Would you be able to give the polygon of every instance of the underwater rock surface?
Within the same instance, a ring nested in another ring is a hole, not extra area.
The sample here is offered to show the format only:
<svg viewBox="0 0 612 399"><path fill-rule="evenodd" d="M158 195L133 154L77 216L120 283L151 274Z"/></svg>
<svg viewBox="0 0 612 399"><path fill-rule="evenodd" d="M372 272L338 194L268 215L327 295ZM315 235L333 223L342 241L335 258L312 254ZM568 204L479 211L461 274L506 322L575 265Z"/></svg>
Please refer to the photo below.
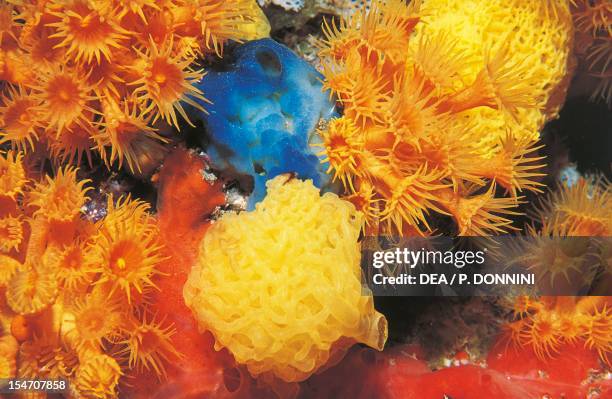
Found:
<svg viewBox="0 0 612 399"><path fill-rule="evenodd" d="M312 145L320 141L316 129L321 120L326 120L336 115L335 105L322 90L321 75L311 66L286 47L268 38L243 44L235 52L235 62L224 71L212 71L206 75L198 86L213 104L205 104L208 113L193 111L195 119L202 120L209 134L201 139L207 146L207 151L215 168L241 175L248 175L253 177L253 191L249 199L248 208L252 209L266 195L265 182L283 173L294 172L300 179L311 179L318 188L329 188L331 178L325 172L327 165L321 164Z"/></svg>

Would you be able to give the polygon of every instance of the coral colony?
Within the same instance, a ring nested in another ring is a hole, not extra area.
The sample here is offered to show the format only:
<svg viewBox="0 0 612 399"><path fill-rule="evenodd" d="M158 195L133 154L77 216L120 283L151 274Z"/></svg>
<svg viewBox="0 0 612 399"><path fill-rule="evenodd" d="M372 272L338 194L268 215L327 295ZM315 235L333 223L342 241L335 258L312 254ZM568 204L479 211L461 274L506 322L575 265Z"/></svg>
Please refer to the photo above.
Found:
<svg viewBox="0 0 612 399"><path fill-rule="evenodd" d="M160 0L0 0L0 396L45 398L425 398L611 398L612 326L612 193L609 170L596 170L565 162L560 180L545 166L557 156L546 139L573 100L603 112L602 132L610 134L609 108L612 101L612 2L605 0L397 0L350 1ZM362 253L364 237L496 236L517 235L513 244L495 250L498 258L522 264L546 286L573 286L590 296L519 295L453 300L432 297L426 306L414 298L379 299L365 286ZM56 392L19 385L33 380L64 382Z"/></svg>

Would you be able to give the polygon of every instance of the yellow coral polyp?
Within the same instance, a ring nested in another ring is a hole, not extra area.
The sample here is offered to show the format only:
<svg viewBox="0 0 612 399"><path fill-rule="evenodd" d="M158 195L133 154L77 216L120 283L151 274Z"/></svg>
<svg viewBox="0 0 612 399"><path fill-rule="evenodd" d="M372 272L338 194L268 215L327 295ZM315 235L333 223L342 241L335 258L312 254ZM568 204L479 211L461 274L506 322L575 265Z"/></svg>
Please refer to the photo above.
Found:
<svg viewBox="0 0 612 399"><path fill-rule="evenodd" d="M99 224L98 234L92 238L91 255L87 262L92 265L99 265L101 274L97 284L111 283L111 293L118 291L124 294L130 304L134 292L140 294L148 287L155 287L152 278L157 272L156 267L164 258L161 253L161 245L156 226L151 218L147 213L148 207L145 203L127 198L120 199L115 206L109 197L107 217Z"/></svg>
<svg viewBox="0 0 612 399"><path fill-rule="evenodd" d="M6 296L7 302L9 306L14 312L22 314L31 314L39 312L51 305L55 300L58 294L59 290L56 270L52 268L41 259L37 259L30 263L20 266L13 274L7 285Z"/></svg>
<svg viewBox="0 0 612 399"><path fill-rule="evenodd" d="M10 215L5 217L0 217L0 252L8 253L12 250L16 250L22 242L24 233L23 230L23 224L20 218L11 216Z"/></svg>
<svg viewBox="0 0 612 399"><path fill-rule="evenodd" d="M147 316L145 313L141 321L130 321L131 325L126 328L126 337L118 343L125 345L126 348L124 352L129 354L128 360L130 367L135 367L139 370L152 370L160 379L166 376L164 363L178 358L182 356L174 347L171 342L171 338L176 332L175 328L170 325L164 325L164 320L158 320L153 316Z"/></svg>
<svg viewBox="0 0 612 399"><path fill-rule="evenodd" d="M268 182L268 194L253 212L238 214L226 214L209 230L201 243L199 257L189 276L183 292L186 304L191 308L202 329L210 330L215 335L217 348L227 347L238 363L245 364L252 375L273 375L285 381L302 381L326 364L330 357L342 353L350 343L362 342L379 350L383 348L387 335L387 325L384 316L374 310L372 296L363 294L360 279L360 254L358 240L362 218L353 205L330 193L321 196L310 180L305 182L282 175Z"/></svg>
<svg viewBox="0 0 612 399"><path fill-rule="evenodd" d="M200 80L205 73L201 70L193 70L190 66L192 60L181 55L172 55L173 43L171 39L160 48L152 41L149 54L140 54L145 61L144 66L137 65L137 71L142 77L128 84L136 86L134 92L146 106L143 111L144 115L156 109L153 123L160 117L177 128L179 128L176 112L178 112L189 124L189 119L181 103L183 102L204 111L201 105L197 103L194 99L206 101L201 91L193 85Z"/></svg>
<svg viewBox="0 0 612 399"><path fill-rule="evenodd" d="M46 138L49 151L52 157L64 163L72 164L75 160L77 164L80 164L84 154L90 166L92 163L92 149L97 146L94 139L99 131L92 125L82 125L75 123L63 130L58 134L52 134Z"/></svg>
<svg viewBox="0 0 612 399"><path fill-rule="evenodd" d="M562 229L567 236L599 236L606 237L612 235L612 185L602 176L591 176L586 178L582 178L572 187L561 186L545 199L540 201L540 207L536 209L533 216L535 220L543 221Z"/></svg>
<svg viewBox="0 0 612 399"><path fill-rule="evenodd" d="M89 248L87 243L81 242L77 242L60 249L55 248L49 249L45 255L49 263L58 269L58 275L61 286L69 290L74 290L86 284L91 280L93 275L99 270L87 265L86 260L89 255Z"/></svg>
<svg viewBox="0 0 612 399"><path fill-rule="evenodd" d="M601 360L609 366L612 349L611 338L612 314L607 303L609 297L594 296L580 297L561 297L544 297L538 298L520 297L516 298L513 308L515 308L515 321L506 325L510 333L510 337L514 343L520 346L530 346L538 358L545 360L558 354L563 343L582 343L586 348L596 350Z"/></svg>
<svg viewBox="0 0 612 399"><path fill-rule="evenodd" d="M7 285L16 270L21 266L19 262L12 258L6 255L0 254L0 287L3 287Z"/></svg>
<svg viewBox="0 0 612 399"><path fill-rule="evenodd" d="M586 346L597 350L601 358L609 365L610 363L610 353L612 353L612 309L605 306L600 310L595 310L592 316L590 317L586 326Z"/></svg>
<svg viewBox="0 0 612 399"><path fill-rule="evenodd" d="M72 0L67 3L63 2L61 11L50 12L60 20L46 25L50 27L56 28L57 32L48 37L62 40L54 47L67 47L66 56L73 58L75 62L83 61L90 62L94 59L99 63L103 57L110 61L112 49L123 47L121 41L127 38L127 32L119 26L117 18L111 11L115 11L110 7L104 14L92 7L93 2L82 0Z"/></svg>
<svg viewBox="0 0 612 399"><path fill-rule="evenodd" d="M100 147L110 147L110 151L105 151L105 159L107 164L111 164L117 160L119 167L123 166L124 159L131 171L140 170L141 163L139 159L147 152L161 151L161 144L168 141L156 133L155 129L149 126L150 118L145 116L139 111L135 101L125 101L121 106L111 101L104 104L104 121L101 125L103 130L94 136Z"/></svg>
<svg viewBox="0 0 612 399"><path fill-rule="evenodd" d="M10 142L14 148L23 151L34 148L34 142L38 137L37 131L40 126L40 122L36 117L36 109L38 102L24 91L12 89L9 90L10 96L8 97L3 96L0 103L5 105L0 108L0 144Z"/></svg>
<svg viewBox="0 0 612 399"><path fill-rule="evenodd" d="M107 355L94 353L87 356L81 363L76 371L74 381L75 387L78 392L79 397L95 399L111 399L117 397L116 389L122 373L121 369L116 360L112 357Z"/></svg>
<svg viewBox="0 0 612 399"><path fill-rule="evenodd" d="M36 208L35 215L42 215L48 220L66 222L73 222L81 212L81 208L87 199L86 194L91 188L84 187L90 180L78 180L75 168L68 167L59 170L54 178L47 176L46 181L37 184L35 188L30 194L30 205Z"/></svg>
<svg viewBox="0 0 612 399"><path fill-rule="evenodd" d="M230 40L238 41L251 40L267 36L270 30L270 26L262 12L254 3L248 0L225 1L221 0L181 0L178 7L173 9L173 13L180 30L188 36L202 35L204 48L210 52L214 51L218 56L222 56L224 44Z"/></svg>
<svg viewBox="0 0 612 399"><path fill-rule="evenodd" d="M79 71L65 67L58 67L47 73L40 74L38 77L39 81L32 84L33 96L40 102L39 109L41 119L45 121L47 127L54 129L60 134L64 128L74 123L83 124L87 124L92 123L87 119L87 115L97 112L89 104L94 98L91 94L92 88L87 84L85 76Z"/></svg>
<svg viewBox="0 0 612 399"><path fill-rule="evenodd" d="M107 298L104 293L94 292L89 294L82 300L76 300L72 310L74 318L74 331L76 334L75 340L81 344L88 345L96 349L101 346L103 339L112 339L118 331L122 320L122 315L118 304Z"/></svg>
<svg viewBox="0 0 612 399"><path fill-rule="evenodd" d="M5 196L14 199L18 195L22 193L27 181L26 173L23 164L23 154L20 152L9 151L4 153L0 153L0 196Z"/></svg>
<svg viewBox="0 0 612 399"><path fill-rule="evenodd" d="M67 345L61 341L59 337L50 335L38 338L34 338L25 342L20 345L18 375L23 378L55 378L53 379L66 378L72 376L78 363L78 358L76 352Z"/></svg>

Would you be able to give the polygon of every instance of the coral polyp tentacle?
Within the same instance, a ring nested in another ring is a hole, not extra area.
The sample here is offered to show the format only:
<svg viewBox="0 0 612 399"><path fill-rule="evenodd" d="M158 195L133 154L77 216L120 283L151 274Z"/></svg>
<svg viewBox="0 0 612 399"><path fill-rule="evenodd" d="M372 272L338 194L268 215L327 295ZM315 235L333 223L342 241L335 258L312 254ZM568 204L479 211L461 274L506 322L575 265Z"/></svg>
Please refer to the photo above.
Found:
<svg viewBox="0 0 612 399"><path fill-rule="evenodd" d="M66 67L57 67L48 72L40 74L37 81L31 85L33 97L40 103L38 107L41 120L45 121L45 127L55 129L58 134L72 124L92 124L87 116L96 112L91 103L94 98L91 94L92 87L87 83L85 75L77 70Z"/></svg>
<svg viewBox="0 0 612 399"><path fill-rule="evenodd" d="M103 12L95 7L95 3L82 0L73 0L64 4L60 11L51 11L52 15L58 18L58 22L47 23L48 27L56 28L56 32L48 37L62 39L54 48L67 47L66 56L73 58L75 62L83 61L90 62L94 60L100 64L101 56L107 60L111 60L111 50L123 47L121 43L127 36L128 32L121 28L113 9L109 8Z"/></svg>
<svg viewBox="0 0 612 399"><path fill-rule="evenodd" d="M37 117L37 107L39 103L37 99L22 88L16 89L12 88L8 90L9 96L3 96L0 100L0 134L0 144L9 142L14 148L25 152L34 148L34 143L38 138L41 122Z"/></svg>
<svg viewBox="0 0 612 399"><path fill-rule="evenodd" d="M172 55L173 40L171 39L160 47L152 41L149 53L139 53L144 65L137 65L133 68L142 77L128 84L135 86L134 92L144 104L143 111L146 114L155 110L153 119L154 123L159 117L178 128L177 111L189 124L190 122L181 102L184 102L203 111L203 107L195 100L207 101L199 89L193 85L204 76L203 70L195 70L190 67L192 60L182 55Z"/></svg>
<svg viewBox="0 0 612 399"><path fill-rule="evenodd" d="M101 276L96 283L101 284L108 282L111 286L111 294L117 291L125 295L127 300L130 304L132 293L141 293L148 287L155 287L152 277L157 273L156 267L164 258L160 252L161 246L155 224L147 213L148 205L142 202L125 198L120 198L115 205L109 197L107 217L99 223L98 233L93 238L92 250L89 262L101 266Z"/></svg>
<svg viewBox="0 0 612 399"><path fill-rule="evenodd" d="M119 343L125 345L125 352L130 355L128 360L130 367L135 367L140 370L152 370L160 379L166 377L165 362L178 359L182 356L173 346L171 342L172 335L176 334L176 330L172 325L168 325L164 320L156 320L156 317L144 314L141 321L130 321L131 325L126 329L125 338Z"/></svg>

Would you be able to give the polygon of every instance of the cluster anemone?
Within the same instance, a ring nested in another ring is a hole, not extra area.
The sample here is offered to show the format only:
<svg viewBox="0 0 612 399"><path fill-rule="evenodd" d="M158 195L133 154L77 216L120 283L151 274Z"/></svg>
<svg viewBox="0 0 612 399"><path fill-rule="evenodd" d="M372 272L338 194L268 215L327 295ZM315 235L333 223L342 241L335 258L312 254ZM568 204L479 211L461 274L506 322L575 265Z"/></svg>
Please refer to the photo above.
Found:
<svg viewBox="0 0 612 399"><path fill-rule="evenodd" d="M145 62L134 66L136 74L142 77L128 84L136 86L134 92L140 103L146 104L143 113L148 114L155 109L153 123L159 117L176 127L179 128L176 111L190 124L191 123L181 103L185 103L203 111L205 110L193 99L206 100L201 91L193 85L200 80L204 74L203 70L194 70L190 69L191 57L184 54L173 55L173 44L172 39L165 47L160 49L152 40L148 54L139 54Z"/></svg>
<svg viewBox="0 0 612 399"><path fill-rule="evenodd" d="M117 397L116 391L122 372L118 363L113 357L102 354L89 354L79 366L74 377L77 392L85 398L90 398L111 399Z"/></svg>
<svg viewBox="0 0 612 399"><path fill-rule="evenodd" d="M19 349L17 342L12 336L6 335L0 338L0 378L14 378L16 374L16 355Z"/></svg>
<svg viewBox="0 0 612 399"><path fill-rule="evenodd" d="M581 178L573 185L561 185L547 197L540 199L539 205L531 213L532 218L544 226L543 230L561 229L566 236L607 237L612 236L612 184L602 175L595 175Z"/></svg>
<svg viewBox="0 0 612 399"><path fill-rule="evenodd" d="M612 314L609 297L592 296L588 297L550 297L530 298L520 297L516 298L516 308L523 309L526 302L530 304L529 308L520 313L515 313L515 320L506 325L513 343L522 347L530 347L537 357L544 360L555 356L560 353L562 345L566 343L572 344L581 343L587 348L597 351L602 361L609 366L612 349Z"/></svg>
<svg viewBox="0 0 612 399"><path fill-rule="evenodd" d="M512 340L518 345L531 347L539 358L545 359L557 355L564 343L581 343L589 349L597 351L601 359L609 366L612 349L612 314L609 297L597 296L598 284L608 285L612 274L609 259L611 243L609 238L612 230L612 194L610 183L602 176L596 175L580 179L571 186L561 185L546 197L542 198L530 213L533 222L526 227L526 235L511 242L499 255L507 262L525 267L536 274L541 280L536 282L541 292L545 293L560 287L566 292L592 292L594 296L583 297L519 296L513 300L513 321L507 325Z"/></svg>
<svg viewBox="0 0 612 399"><path fill-rule="evenodd" d="M268 36L269 24L254 0L200 0L196 1L174 0L160 2L148 0L53 0L48 1L19 1L0 4L0 143L8 143L15 149L26 152L37 151L37 156L50 158L57 163L72 162L80 163L84 156L91 165L93 151L98 151L109 167L116 162L120 168L125 162L132 172L141 172L142 164L149 165L151 153L160 154L165 140L155 132L160 128L178 127L182 119L189 123L184 105L202 109L200 102L206 102L205 95L194 87L204 74L196 65L199 58L211 55L222 57L224 44L230 41L241 41Z"/></svg>
<svg viewBox="0 0 612 399"><path fill-rule="evenodd" d="M147 370L152 371L160 378L166 375L164 363L181 357L181 355L174 347L171 342L171 338L177 331L163 320L156 320L154 316L143 315L143 319L139 324L130 326L129 333L122 342L126 345L124 352L130 356L128 360L130 367L135 367L139 370Z"/></svg>
<svg viewBox="0 0 612 399"><path fill-rule="evenodd" d="M14 201L19 194L23 193L23 189L27 182L26 173L23 163L23 153L19 152L9 151L4 153L0 153L0 197ZM2 214L6 213L7 208L0 208ZM8 207L8 204L4 206Z"/></svg>
<svg viewBox="0 0 612 399"><path fill-rule="evenodd" d="M360 280L360 255L358 239L361 228L361 216L352 204L331 193L321 195L311 181L302 181L283 174L268 182L268 194L254 211L237 214L225 214L209 229L201 242L199 255L183 289L185 302L191 309L201 328L209 330L215 336L217 348L228 348L238 363L246 365L251 375L291 382L303 381L333 359L339 359L350 345L361 342L381 351L387 338L387 325L384 316L374 309L372 297L363 292Z"/></svg>
<svg viewBox="0 0 612 399"><path fill-rule="evenodd" d="M67 378L73 375L75 368L78 364L78 357L74 349L62 341L56 336L50 335L48 336L36 337L21 344L19 350L19 358L18 375L23 378Z"/></svg>
<svg viewBox="0 0 612 399"><path fill-rule="evenodd" d="M60 169L53 178L47 176L45 181L39 182L32 190L29 195L29 206L36 208L34 211L34 216L39 216L48 220L65 221L71 222L80 215L80 207L85 203L87 192L92 188L84 186L90 182L89 180L78 180L76 176L77 169L69 168Z"/></svg>
<svg viewBox="0 0 612 399"><path fill-rule="evenodd" d="M20 218L9 215L0 218L0 251L7 253L13 250L17 250L23 239L23 223Z"/></svg>
<svg viewBox="0 0 612 399"><path fill-rule="evenodd" d="M109 197L107 215L98 225L98 232L92 239L92 249L88 263L100 265L101 273L98 283L110 285L111 294L118 290L122 292L131 304L133 294L142 294L147 287L155 287L152 278L156 272L156 266L164 259L161 253L161 244L159 244L157 227L148 212L148 205L139 201L131 201L127 198L119 199L116 204Z"/></svg>
<svg viewBox="0 0 612 399"><path fill-rule="evenodd" d="M591 100L595 101L602 100L612 107L612 74L610 66L612 62L612 3L606 0L571 0L571 10L577 37L575 51L578 56L580 68L586 71L596 82L595 86L591 94Z"/></svg>
<svg viewBox="0 0 612 399"><path fill-rule="evenodd" d="M337 96L344 114L320 130L322 160L330 165L329 173L343 184L351 200L365 213L368 228L394 233L430 235L434 230L432 212L454 218L460 235L484 235L511 230L509 215L514 215L523 191L540 191L539 170L543 165L537 153L539 131L547 120L556 116L564 97L571 70L572 27L568 4L552 1L553 13L541 2L504 1L474 2L467 0L411 1L390 0L372 2L371 6L337 22L323 23L325 38L318 42L325 88Z"/></svg>
<svg viewBox="0 0 612 399"><path fill-rule="evenodd" d="M173 324L163 322L162 315L151 317L150 302L147 298L156 287L154 281L164 257L156 220L143 202L126 197L108 200L106 217L96 222L83 218L82 211L88 200L90 181L80 179L78 170L71 167L60 168L53 176L32 177L24 167L23 153L10 151L0 154L0 281L0 292L4 298L0 314L10 328L0 339L0 372L18 378L61 378L69 380L74 397L116 397L118 384L123 375L149 370L163 379L165 363L181 356L172 344ZM13 351L4 350L3 341L7 337L19 343Z"/></svg>
<svg viewBox="0 0 612 399"><path fill-rule="evenodd" d="M597 287L606 283L612 274L608 259L612 244L609 238L612 231L612 192L609 183L601 174L580 179L572 186L560 185L548 195L540 198L539 203L527 212L532 222L525 227L525 234L514 239L496 250L497 258L509 265L534 272L537 277L536 283L541 292L550 293L560 287L569 294L587 290L597 292Z"/></svg>
<svg viewBox="0 0 612 399"><path fill-rule="evenodd" d="M9 142L16 148L22 151L34 148L34 142L38 137L38 133L40 126L38 126L37 110L38 100L25 90L10 88L8 90L9 95L4 96L0 102L0 129L3 133L0 143Z"/></svg>

